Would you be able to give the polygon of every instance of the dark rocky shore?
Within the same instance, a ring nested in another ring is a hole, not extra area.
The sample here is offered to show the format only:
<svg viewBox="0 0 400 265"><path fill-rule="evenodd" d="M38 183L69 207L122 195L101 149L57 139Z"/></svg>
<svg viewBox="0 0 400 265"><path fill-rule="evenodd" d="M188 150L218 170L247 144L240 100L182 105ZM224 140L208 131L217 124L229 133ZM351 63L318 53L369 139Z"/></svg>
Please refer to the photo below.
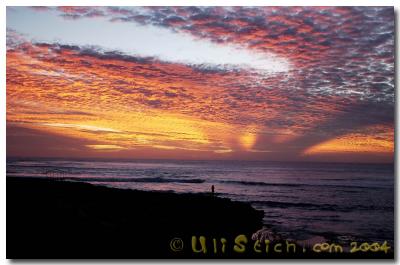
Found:
<svg viewBox="0 0 400 265"><path fill-rule="evenodd" d="M288 247L284 239L274 238L269 229L260 230L263 226L263 212L254 209L249 204L233 201L208 194L182 194L115 189L83 183L31 178L7 177L7 259L55 259L68 258L81 259L88 258L92 259L173 258L349 258L389 258L394 256L375 253L358 255L352 254L318 254L308 251L304 252L302 247L297 246L296 253L293 253L293 244ZM254 251L255 239L270 240L269 253L265 245L256 246L260 253ZM273 252L273 243L282 242L283 253ZM205 240L206 252L200 245L200 235ZM193 235L196 241L195 252L192 243ZM246 247L246 251L240 252L242 246ZM243 239L240 235L245 235L247 244ZM287 248L292 252L287 254ZM240 240L239 244L234 240Z"/></svg>
<svg viewBox="0 0 400 265"><path fill-rule="evenodd" d="M212 238L225 238L231 243L237 235L244 234L249 237L262 226L263 213L254 209L247 204L216 197L209 194L178 194L162 192L150 192L116 189L82 183L26 178L17 178L7 177L7 258L165 258L193 257L191 242L192 236L204 236L208 242L208 253L199 253L198 256L206 256L213 253ZM184 243L182 251L174 251L170 248L180 249L180 241L171 247L170 243L173 238L180 238Z"/></svg>

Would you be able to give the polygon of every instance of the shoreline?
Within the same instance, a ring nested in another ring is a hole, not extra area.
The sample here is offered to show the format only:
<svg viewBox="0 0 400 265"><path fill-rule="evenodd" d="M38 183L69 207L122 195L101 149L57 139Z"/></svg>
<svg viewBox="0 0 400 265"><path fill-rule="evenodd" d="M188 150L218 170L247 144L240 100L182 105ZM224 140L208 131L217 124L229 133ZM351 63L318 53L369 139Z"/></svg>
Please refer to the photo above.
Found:
<svg viewBox="0 0 400 265"><path fill-rule="evenodd" d="M263 212L254 209L248 204L206 194L184 194L117 189L88 183L47 180L37 178L7 177L7 258L131 258L186 257L185 253L171 251L169 244L173 238L181 238L186 242L190 242L192 236L218 237L230 239L230 235L246 234L250 237L255 232L262 227Z"/></svg>
<svg viewBox="0 0 400 265"><path fill-rule="evenodd" d="M75 182L26 177L7 177L7 258L12 259L47 259L72 258L77 259L88 258L92 259L105 258L117 259L158 258L327 258L393 258L393 252L386 255L382 253L356 253L352 254L318 253L304 252L299 245L294 246L298 252L288 254L272 252L266 253L266 245L256 246L260 253L255 252L254 242L258 239L263 243L267 238L272 243L295 244L278 237L263 224L263 211L254 209L249 203L239 202L205 193L199 194L182 194L166 192L120 189L80 182ZM234 251L234 247L240 247L244 245L248 248L242 252ZM193 236L196 243L193 249ZM200 240L204 240L204 249Z"/></svg>

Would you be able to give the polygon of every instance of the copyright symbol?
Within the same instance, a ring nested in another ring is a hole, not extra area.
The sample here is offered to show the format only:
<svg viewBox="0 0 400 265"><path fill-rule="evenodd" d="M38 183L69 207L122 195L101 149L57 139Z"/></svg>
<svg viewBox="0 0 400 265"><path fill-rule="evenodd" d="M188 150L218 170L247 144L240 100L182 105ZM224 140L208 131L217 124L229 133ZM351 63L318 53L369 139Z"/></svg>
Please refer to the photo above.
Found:
<svg viewBox="0 0 400 265"><path fill-rule="evenodd" d="M173 238L170 242L170 246L171 250L175 252L182 251L183 249L183 240L179 238Z"/></svg>

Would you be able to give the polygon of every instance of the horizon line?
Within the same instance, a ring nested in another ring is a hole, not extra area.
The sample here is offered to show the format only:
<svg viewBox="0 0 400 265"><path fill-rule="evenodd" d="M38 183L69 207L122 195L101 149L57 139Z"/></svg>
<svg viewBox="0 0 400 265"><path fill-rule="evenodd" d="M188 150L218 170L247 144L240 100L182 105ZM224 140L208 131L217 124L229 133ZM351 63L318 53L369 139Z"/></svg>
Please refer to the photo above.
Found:
<svg viewBox="0 0 400 265"><path fill-rule="evenodd" d="M124 158L88 157L84 158L80 157L38 157L16 156L6 156L6 160L11 159L28 159L37 160L41 159L56 160L69 160L74 161L78 160L93 161L95 162L100 161L121 161L125 162L146 161L171 161L194 162L242 162L275 163L311 163L324 164L328 163L335 164L379 164L394 165L396 161L390 162L363 162L355 161L351 162L331 161L320 161L300 160L294 161L296 160L250 160L228 159L179 159L155 158Z"/></svg>

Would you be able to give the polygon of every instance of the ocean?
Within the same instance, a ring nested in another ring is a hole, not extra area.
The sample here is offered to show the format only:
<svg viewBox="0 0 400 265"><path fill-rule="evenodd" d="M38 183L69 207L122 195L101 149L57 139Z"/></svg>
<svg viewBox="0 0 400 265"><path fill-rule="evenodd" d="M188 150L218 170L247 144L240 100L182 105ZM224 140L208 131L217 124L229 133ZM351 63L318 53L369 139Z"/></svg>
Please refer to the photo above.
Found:
<svg viewBox="0 0 400 265"><path fill-rule="evenodd" d="M360 242L379 243L386 241L393 246L394 239L394 164L384 164L326 163L222 161L171 161L149 160L127 161L101 161L53 159L11 159L7 158L7 176L58 178L73 181L80 181L126 189L160 191L183 193L199 193L210 192L213 184L217 196L226 197L233 200L249 202L253 207L264 211L264 223L285 238L298 241L319 238L333 242L344 244L354 241Z"/></svg>

